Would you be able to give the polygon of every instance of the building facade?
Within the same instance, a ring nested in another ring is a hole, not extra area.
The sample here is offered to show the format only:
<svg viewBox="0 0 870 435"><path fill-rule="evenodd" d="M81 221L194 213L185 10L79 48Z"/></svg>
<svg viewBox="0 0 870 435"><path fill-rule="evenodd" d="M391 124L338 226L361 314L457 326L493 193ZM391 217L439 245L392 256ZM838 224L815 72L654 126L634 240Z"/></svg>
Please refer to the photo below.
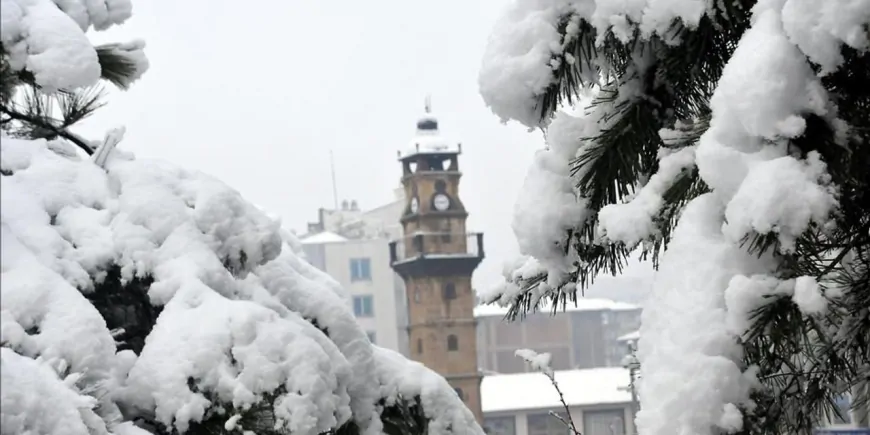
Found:
<svg viewBox="0 0 870 435"><path fill-rule="evenodd" d="M401 228L397 223L405 204L403 189L396 192L396 200L384 206L363 212L352 202L344 202L341 208L336 210L320 209L318 221L308 225L309 234L300 239L308 262L336 279L350 294L350 304L359 323L374 344L408 355L407 324L404 283L390 268L389 241L399 235Z"/></svg>
<svg viewBox="0 0 870 435"><path fill-rule="evenodd" d="M629 348L618 338L639 329L641 308L635 305L600 299L578 298L577 304L569 302L564 313L560 307L554 316L550 307L543 307L539 310L513 322L506 320L507 308L489 305L476 307L475 314L478 324L478 361L485 373L496 373L505 374L526 372L527 368L521 359L514 357L514 351L519 348L527 348L540 352L548 352L552 355L551 365L554 370L580 369L621 366Z"/></svg>
<svg viewBox="0 0 870 435"><path fill-rule="evenodd" d="M569 421L566 411L557 392L549 379L541 373L520 373L504 375L487 375L482 382L484 429L489 435L565 435L569 433L564 423L550 413L557 413L564 421ZM630 381L629 371L622 368L600 368L594 369L555 371L554 376L562 392L575 428L584 435L634 435L634 429L631 396L626 387Z"/></svg>
<svg viewBox="0 0 870 435"><path fill-rule="evenodd" d="M410 149L399 156L402 167L402 184L405 190L406 206L400 220L403 230L402 237L391 243L390 248L392 267L405 282L408 322L409 356L443 376L478 419L482 421L480 389L481 376L477 363L475 318L473 313L476 297L471 285L472 274L483 258L482 234L467 234L466 226L467 213L459 197L459 147L448 144L440 137L437 120L427 110L427 114L417 122L417 132Z"/></svg>

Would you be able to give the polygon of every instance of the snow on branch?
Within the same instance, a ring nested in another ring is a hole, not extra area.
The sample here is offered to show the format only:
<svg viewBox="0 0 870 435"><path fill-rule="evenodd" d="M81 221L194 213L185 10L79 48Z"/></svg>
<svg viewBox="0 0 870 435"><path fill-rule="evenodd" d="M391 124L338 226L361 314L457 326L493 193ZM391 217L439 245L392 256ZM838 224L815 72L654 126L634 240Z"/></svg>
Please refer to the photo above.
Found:
<svg viewBox="0 0 870 435"><path fill-rule="evenodd" d="M0 142L0 166L3 170L2 200L2 316L4 425L8 410L21 417L21 432L81 435L106 432L79 430L96 421L113 433L137 433L124 418L136 418L168 431L227 429L254 430L269 421L269 429L314 435L353 425L363 434L381 434L385 409L417 401L429 434L483 434L474 417L443 378L420 365L374 348L354 318L343 289L332 279L298 257L291 246L299 244L272 219L221 182L200 173L187 171L159 162L129 158L108 159L104 168L85 160L55 153L45 140L23 140L4 136ZM43 376L46 396L32 396L34 383L7 382L7 369L33 372L37 357L60 362L86 390L64 392L62 381ZM67 413L95 400L99 401L100 417ZM125 414L102 414L122 406ZM39 425L61 423L54 432ZM12 399L19 405L15 408L5 406ZM110 143L121 136L109 134Z"/></svg>
<svg viewBox="0 0 870 435"><path fill-rule="evenodd" d="M551 357L551 353L538 353L530 349L519 349L515 351L516 356L524 360L527 365L533 370L541 372L550 379L550 381L558 393L560 402L564 408L566 417L563 417L556 413L551 411L550 415L559 420L575 435L580 435L580 431L577 429L572 417L570 408L565 400L564 396L555 378L554 372L550 366Z"/></svg>

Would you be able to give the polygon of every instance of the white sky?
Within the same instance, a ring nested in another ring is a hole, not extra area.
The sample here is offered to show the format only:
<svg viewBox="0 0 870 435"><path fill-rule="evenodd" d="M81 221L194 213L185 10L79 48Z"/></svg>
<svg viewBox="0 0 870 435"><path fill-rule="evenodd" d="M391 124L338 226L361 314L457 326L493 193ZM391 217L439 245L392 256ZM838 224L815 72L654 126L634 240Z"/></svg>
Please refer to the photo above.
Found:
<svg viewBox="0 0 870 435"><path fill-rule="evenodd" d="M245 2L218 0L137 0L132 18L120 28L90 34L97 43L143 38L152 67L127 93L111 93L104 107L78 131L98 139L106 129L123 124L128 130L121 147L142 157L159 158L218 177L241 192L250 201L282 217L286 226L304 232L306 222L317 219L317 208L333 206L328 150L334 151L339 199L356 199L362 208L376 207L393 199L393 189L399 186L400 168L395 152L410 142L427 93L432 95L433 107L445 136L463 143L461 197L469 212L469 228L484 231L488 257L475 276L476 286L496 281L504 261L518 252L509 223L513 204L532 155L543 144L540 133L529 133L517 124L505 126L487 109L477 91L477 76L482 55L493 22L506 4L506 0L369 0L249 0Z"/></svg>
<svg viewBox="0 0 870 435"><path fill-rule="evenodd" d="M135 38L145 39L152 68L126 93L112 92L105 107L78 131L96 140L109 128L124 124L128 130L121 147L142 157L166 159L181 166L209 173L239 190L248 200L282 217L286 227L304 232L306 222L317 220L317 208L333 206L329 159L330 148L334 152L339 199L356 199L364 210L391 201L401 173L395 152L410 141L427 92L431 95L443 134L463 143L461 197L470 214L469 228L485 232L487 258L475 274L475 286L486 286L498 280L503 262L518 252L510 225L513 205L534 151L544 145L540 133L530 133L516 124L502 125L484 104L477 90L477 76L487 36L507 0L329 0L249 0L245 2L222 0L136 0L133 17L120 28L90 34L95 42L120 42Z"/></svg>

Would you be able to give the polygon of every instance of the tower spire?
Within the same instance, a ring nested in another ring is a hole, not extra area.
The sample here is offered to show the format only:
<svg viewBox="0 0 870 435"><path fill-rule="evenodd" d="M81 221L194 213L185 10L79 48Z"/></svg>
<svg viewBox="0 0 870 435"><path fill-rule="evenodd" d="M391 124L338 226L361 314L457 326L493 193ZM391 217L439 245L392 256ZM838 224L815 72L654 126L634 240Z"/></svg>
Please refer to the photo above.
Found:
<svg viewBox="0 0 870 435"><path fill-rule="evenodd" d="M424 108L426 113L428 114L431 113L431 95L429 94L427 94L425 98Z"/></svg>

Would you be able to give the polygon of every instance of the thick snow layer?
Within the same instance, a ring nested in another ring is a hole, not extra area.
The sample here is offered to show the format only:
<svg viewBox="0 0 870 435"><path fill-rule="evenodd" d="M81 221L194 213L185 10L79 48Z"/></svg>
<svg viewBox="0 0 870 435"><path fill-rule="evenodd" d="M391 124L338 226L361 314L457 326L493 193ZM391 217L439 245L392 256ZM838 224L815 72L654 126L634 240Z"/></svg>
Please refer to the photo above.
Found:
<svg viewBox="0 0 870 435"><path fill-rule="evenodd" d="M844 60L839 50L842 43L858 50L866 50L870 47L866 30L866 26L870 19L870 0L828 0L824 1L808 0L787 0L782 8L782 19L785 32L790 40L814 62L821 66L823 75L837 69Z"/></svg>
<svg viewBox="0 0 870 435"><path fill-rule="evenodd" d="M663 196L682 172L691 169L694 165L694 147L687 147L659 157L659 169L629 202L621 204L614 204L603 207L598 213L599 223L599 232L611 242L621 242L628 246L634 246L643 241L654 237L658 234L653 220L659 213L664 203Z"/></svg>
<svg viewBox="0 0 870 435"><path fill-rule="evenodd" d="M429 433L484 434L470 410L462 404L461 400L445 379L430 370L420 363L409 361L396 352L372 345L376 370L372 373L361 374L371 376L380 384L379 396L387 398L386 406L393 404L398 397L413 397L417 395L421 396L421 404L425 410L426 416L430 419L428 428Z"/></svg>
<svg viewBox="0 0 870 435"><path fill-rule="evenodd" d="M778 235L782 251L792 249L796 239L811 226L826 228L837 207L837 190L830 183L825 164L815 152L803 156L789 142L805 133L807 115L822 117L840 133L845 127L811 62L821 65L821 76L836 70L843 60L840 54L843 45L866 51L869 44L866 27L870 19L870 0L759 0L752 9L751 27L742 37L724 69L710 102L713 117L697 144L660 157L660 168L624 203L606 206L598 214L600 242L633 245L656 236L653 222L662 209L662 196L681 172L696 166L701 180L713 191L691 201L682 211L645 306L638 355L645 374L639 385L642 410L637 419L638 432L645 435L710 434L739 430L742 424L741 406L751 407L750 391L758 385L752 368L742 367L738 338L751 325L750 312L768 301L764 295L788 296L805 315L824 313L831 294L810 276L784 281L774 278L777 262L770 253L759 258L740 245L745 235L768 234ZM556 83L553 71L562 61L577 62L563 53L568 41L579 37L580 20L594 28L596 45L609 29L621 41L658 35L666 45L680 42L667 32L675 18L691 28L714 9L711 0L515 0L496 24L484 55L479 78L482 99L503 121L516 120L531 128L546 126L550 119L539 120L541 96ZM588 217L589 212L577 213L578 201L568 188L577 182L548 166L551 149L537 155L524 186L536 195L521 196L515 219L519 244L524 257L505 269L506 283L481 295L484 303L510 304L529 280L547 273L559 273L572 254L559 256L558 233ZM596 144L585 141L607 127L613 105L601 104L573 123L558 112L547 130L551 147L560 137L570 139L562 148L577 154ZM600 82L589 74L595 69L610 80L610 69L603 57L578 66L586 87ZM616 83L619 101L643 96L635 82ZM549 290L552 281L532 289L532 300ZM641 57L628 67L641 70L649 63ZM674 131L662 130L663 140L673 139Z"/></svg>
<svg viewBox="0 0 870 435"><path fill-rule="evenodd" d="M802 115L815 114L834 121L835 110L802 52L787 38L781 17L782 1L761 1L753 9L752 27L744 34L725 69L711 100L712 119L695 152L700 176L713 191L694 200L685 208L666 252L643 316L638 356L645 374L639 385L642 408L637 420L638 431L648 435L661 435L678 433L707 434L740 430L742 422L739 406L752 406L748 394L757 386L752 368L746 369L740 366L741 350L735 338L745 333L751 322L751 312L766 302L765 295L790 295L799 308L810 315L824 310L827 302L813 279L780 281L773 276L777 264L770 253L758 258L740 245L742 237L752 232L777 234L784 250L792 248L795 239L813 223L823 226L836 207L836 193L829 185L824 163L812 152L804 160L788 155L788 139L801 135L805 126Z"/></svg>
<svg viewBox="0 0 870 435"><path fill-rule="evenodd" d="M120 24L131 16L132 7L129 0L0 0L0 40L9 55L10 66L15 70L25 69L33 73L36 83L48 91L77 88L95 84L100 78L101 70L96 50L86 36L85 31L91 26L98 30L103 30L114 24ZM141 41L119 46L137 66L136 78L147 69L147 61L141 51Z"/></svg>
<svg viewBox="0 0 870 435"><path fill-rule="evenodd" d="M484 376L481 384L482 408L484 413L509 412L523 410L562 409L559 395L549 379L541 372ZM575 370L555 371L554 377L560 388L569 407L579 406L616 405L622 404L629 406L631 402L630 392L625 388L630 382L629 370L619 367Z"/></svg>
<svg viewBox="0 0 870 435"><path fill-rule="evenodd" d="M654 287L642 316L638 354L644 373L639 385L642 408L637 417L637 426L640 433L655 435L683 433L710 435L717 433L716 427L731 430L739 429L723 424L731 406L749 404L749 391L753 384L752 372L744 373L739 363L741 350L728 326L725 292L733 276L770 272L773 266L753 256L727 240L721 235L722 207L713 193L696 198L686 207L674 233L670 246L663 256L661 268L655 279Z"/></svg>
<svg viewBox="0 0 870 435"><path fill-rule="evenodd" d="M536 106L536 100L554 80L552 58L562 51L562 40L556 28L560 17L571 12L571 2L563 0L548 1L534 0L518 0L513 2L496 24L489 38L479 76L480 92L485 102L502 121L515 120L531 128L539 125L540 116Z"/></svg>
<svg viewBox="0 0 870 435"><path fill-rule="evenodd" d="M824 226L837 204L836 193L831 187L824 185L828 177L825 164L821 161L817 152L811 152L805 161L800 161L790 156L783 157L750 165L749 171L735 195L729 203L725 212L727 223L722 230L736 243L752 231L762 234L776 232L782 245L781 250L788 251L793 250L796 238L812 223Z"/></svg>
<svg viewBox="0 0 870 435"><path fill-rule="evenodd" d="M315 244L338 243L343 243L349 240L337 234L328 231L324 231L301 239L301 243L305 245Z"/></svg>
<svg viewBox="0 0 870 435"><path fill-rule="evenodd" d="M0 404L2 411L0 418L0 430L5 434L37 435L90 435L94 433L105 433L105 427L98 427L102 421L92 412L97 403L94 398L80 394L72 389L46 363L22 356L5 347L0 349L0 381L4 387L0 391ZM94 426L87 423L99 423Z"/></svg>
<svg viewBox="0 0 870 435"><path fill-rule="evenodd" d="M52 0L61 10L72 18L84 32L91 26L96 30L104 30L114 25L121 24L131 17L132 13L132 5L131 0Z"/></svg>
<svg viewBox="0 0 870 435"><path fill-rule="evenodd" d="M548 270L554 280L558 280L572 268L572 257L566 255L567 230L575 228L584 222L588 215L584 199L575 191L574 182L571 176L571 161L576 157L580 144L577 138L582 136L587 128L583 118L574 117L561 112L553 121L548 139L548 148L537 152L520 191L515 206L512 226L522 254L533 257Z"/></svg>
<svg viewBox="0 0 870 435"><path fill-rule="evenodd" d="M270 394L278 396L271 404L277 426L299 434L318 434L353 419L368 435L381 433L378 401L420 396L433 433L482 433L450 386L439 376L396 355L389 358L372 346L348 306L346 293L336 281L299 259L300 244L295 237L233 190L213 178L159 162L133 159L116 152L103 169L89 160L56 154L45 140L29 141L5 137L0 142L0 166L5 174L0 185L2 264L0 310L3 350L3 432L17 433L33 424L62 425L72 433L97 421L115 434L133 435L139 430L122 421L115 405L125 408L125 417L140 415L182 431L204 418L233 418L233 409L239 412ZM123 285L135 278L153 278L147 295L152 305L163 307L138 356L131 351L117 352L112 332L88 297L105 290L99 286L110 267L119 267ZM36 358L49 362L55 370L93 393L66 390L56 374L51 376ZM244 420L234 419L230 425L244 431ZM99 417L88 411L99 400ZM59 433L46 426L33 433ZM36 372L41 381L23 381ZM6 383L7 374L22 381Z"/></svg>
<svg viewBox="0 0 870 435"><path fill-rule="evenodd" d="M488 41L478 79L480 92L485 102L503 122L515 120L531 128L547 125L548 119L540 120L539 98L550 86L556 83L554 72L562 62L583 62L566 51L567 45L578 38L595 36L595 45L603 43L603 36L609 29L619 40L628 41L636 28L645 39L656 33L670 42L668 31L674 20L679 19L690 28L697 26L700 20L710 9L712 2L707 0L513 0L495 24ZM603 59L595 58L588 64L581 64L581 75L586 84L598 83L600 71L609 71L609 67ZM580 20L593 26L597 35L580 35ZM564 22L564 34L560 34L559 27Z"/></svg>

